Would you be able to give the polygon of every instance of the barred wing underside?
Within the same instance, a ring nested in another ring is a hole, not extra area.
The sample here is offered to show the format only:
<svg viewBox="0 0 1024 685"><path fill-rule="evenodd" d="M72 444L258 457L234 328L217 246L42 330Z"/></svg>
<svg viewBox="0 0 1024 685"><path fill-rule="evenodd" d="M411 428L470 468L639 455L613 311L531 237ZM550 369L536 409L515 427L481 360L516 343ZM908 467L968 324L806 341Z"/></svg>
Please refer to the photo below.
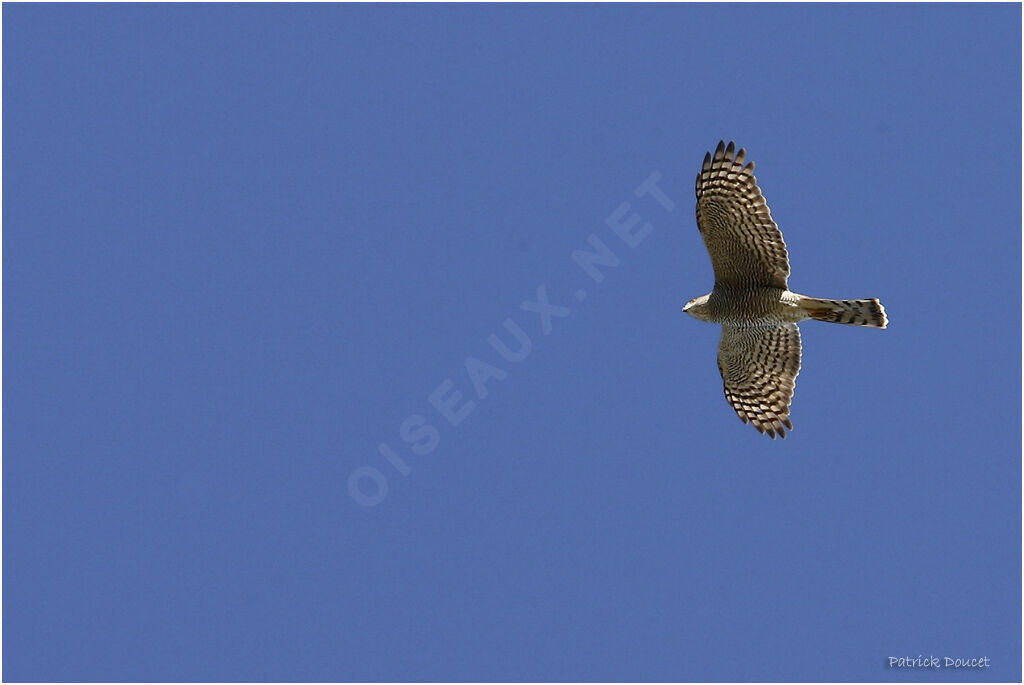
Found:
<svg viewBox="0 0 1024 685"><path fill-rule="evenodd" d="M787 250L781 233L773 219L753 173L754 162L745 164L745 149L736 153L734 143L720 142L713 156L707 153L696 181L696 213L697 223L712 261L716 284L720 283L741 286L768 286L786 289L790 270Z"/></svg>
<svg viewBox="0 0 1024 685"><path fill-rule="evenodd" d="M739 326L723 325L718 357L718 364L723 380L726 399L744 423L750 422L761 433L767 433L773 438L786 436L786 429L792 430L790 407L801 362L801 342L797 324L787 323L773 326Z"/></svg>

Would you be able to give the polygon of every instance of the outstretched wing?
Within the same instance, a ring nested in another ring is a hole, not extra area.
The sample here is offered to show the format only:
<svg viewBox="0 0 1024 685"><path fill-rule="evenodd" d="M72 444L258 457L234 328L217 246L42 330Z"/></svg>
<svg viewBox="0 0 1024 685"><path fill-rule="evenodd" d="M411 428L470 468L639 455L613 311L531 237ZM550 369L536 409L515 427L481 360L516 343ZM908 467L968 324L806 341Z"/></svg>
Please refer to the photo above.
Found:
<svg viewBox="0 0 1024 685"><path fill-rule="evenodd" d="M735 153L735 144L720 142L713 156L709 153L705 156L701 170L696 179L696 213L697 223L711 258L716 283L743 286L768 286L786 289L790 271L787 251L782 234L773 220L753 174L754 162L744 165L745 149Z"/></svg>
<svg viewBox="0 0 1024 685"><path fill-rule="evenodd" d="M793 430L789 417L790 407L801 362L801 344L799 330L795 323L787 323L774 326L737 326L723 325L717 362L723 379L726 398L744 423L751 422L760 433L768 433L774 440L776 434L784 438L786 429Z"/></svg>

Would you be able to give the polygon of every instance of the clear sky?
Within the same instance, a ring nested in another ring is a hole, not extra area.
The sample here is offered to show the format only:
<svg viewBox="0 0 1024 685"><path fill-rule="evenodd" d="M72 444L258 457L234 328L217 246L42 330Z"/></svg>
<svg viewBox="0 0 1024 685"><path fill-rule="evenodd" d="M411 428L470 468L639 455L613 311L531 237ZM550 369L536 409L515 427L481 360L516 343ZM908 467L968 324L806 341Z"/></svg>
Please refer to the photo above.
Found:
<svg viewBox="0 0 1024 685"><path fill-rule="evenodd" d="M632 6L3 5L3 680L883 680L1018 681L1021 675L1021 74L1021 6ZM790 438L774 442L741 423L725 402L715 361L719 330L679 312L682 304L712 288L711 267L693 220L693 183L703 155L723 137L746 147L791 252L792 289L820 297L881 297L892 324L884 331L807 322ZM988 658L988 668L889 668L889 657Z"/></svg>

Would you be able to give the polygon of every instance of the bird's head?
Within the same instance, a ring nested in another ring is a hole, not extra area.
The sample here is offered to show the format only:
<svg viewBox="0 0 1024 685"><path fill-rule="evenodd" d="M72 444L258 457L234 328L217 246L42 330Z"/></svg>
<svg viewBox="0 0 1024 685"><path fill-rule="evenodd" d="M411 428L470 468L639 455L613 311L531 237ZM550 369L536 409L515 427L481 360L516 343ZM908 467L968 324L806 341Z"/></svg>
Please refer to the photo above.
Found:
<svg viewBox="0 0 1024 685"><path fill-rule="evenodd" d="M708 317L707 306L710 295L706 294L697 298L692 299L682 307L682 311L700 320L708 321Z"/></svg>

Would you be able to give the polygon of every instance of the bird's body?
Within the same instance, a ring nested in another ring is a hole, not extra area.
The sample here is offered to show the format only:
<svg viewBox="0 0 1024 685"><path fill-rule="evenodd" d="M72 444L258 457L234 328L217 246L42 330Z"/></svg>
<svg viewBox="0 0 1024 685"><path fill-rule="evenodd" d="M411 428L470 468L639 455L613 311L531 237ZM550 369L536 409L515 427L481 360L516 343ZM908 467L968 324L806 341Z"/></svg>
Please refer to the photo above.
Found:
<svg viewBox="0 0 1024 685"><path fill-rule="evenodd" d="M714 290L689 302L682 310L701 320L723 324L718 360L726 397L744 423L751 422L761 433L783 437L793 427L788 414L800 367L801 345L797 322L809 319L880 328L888 326L885 312L878 299L850 300L825 300L797 294L788 289L789 266L787 249L753 175L754 162L744 164L745 151L722 141L713 155L707 154L696 182L697 222L716 273Z"/></svg>
<svg viewBox="0 0 1024 685"><path fill-rule="evenodd" d="M704 321L734 325L753 325L783 323L795 323L808 317L797 305L795 294L783 289L767 286L738 287L726 284L716 286L702 306L698 302L686 312Z"/></svg>
<svg viewBox="0 0 1024 685"><path fill-rule="evenodd" d="M770 325L800 322L810 318L819 320L882 328L886 328L887 320L881 304L876 299L860 300L824 300L810 297L779 288L758 286L746 287L716 284L715 289L707 295L692 301L684 311L699 319L709 322L741 326L746 325Z"/></svg>

